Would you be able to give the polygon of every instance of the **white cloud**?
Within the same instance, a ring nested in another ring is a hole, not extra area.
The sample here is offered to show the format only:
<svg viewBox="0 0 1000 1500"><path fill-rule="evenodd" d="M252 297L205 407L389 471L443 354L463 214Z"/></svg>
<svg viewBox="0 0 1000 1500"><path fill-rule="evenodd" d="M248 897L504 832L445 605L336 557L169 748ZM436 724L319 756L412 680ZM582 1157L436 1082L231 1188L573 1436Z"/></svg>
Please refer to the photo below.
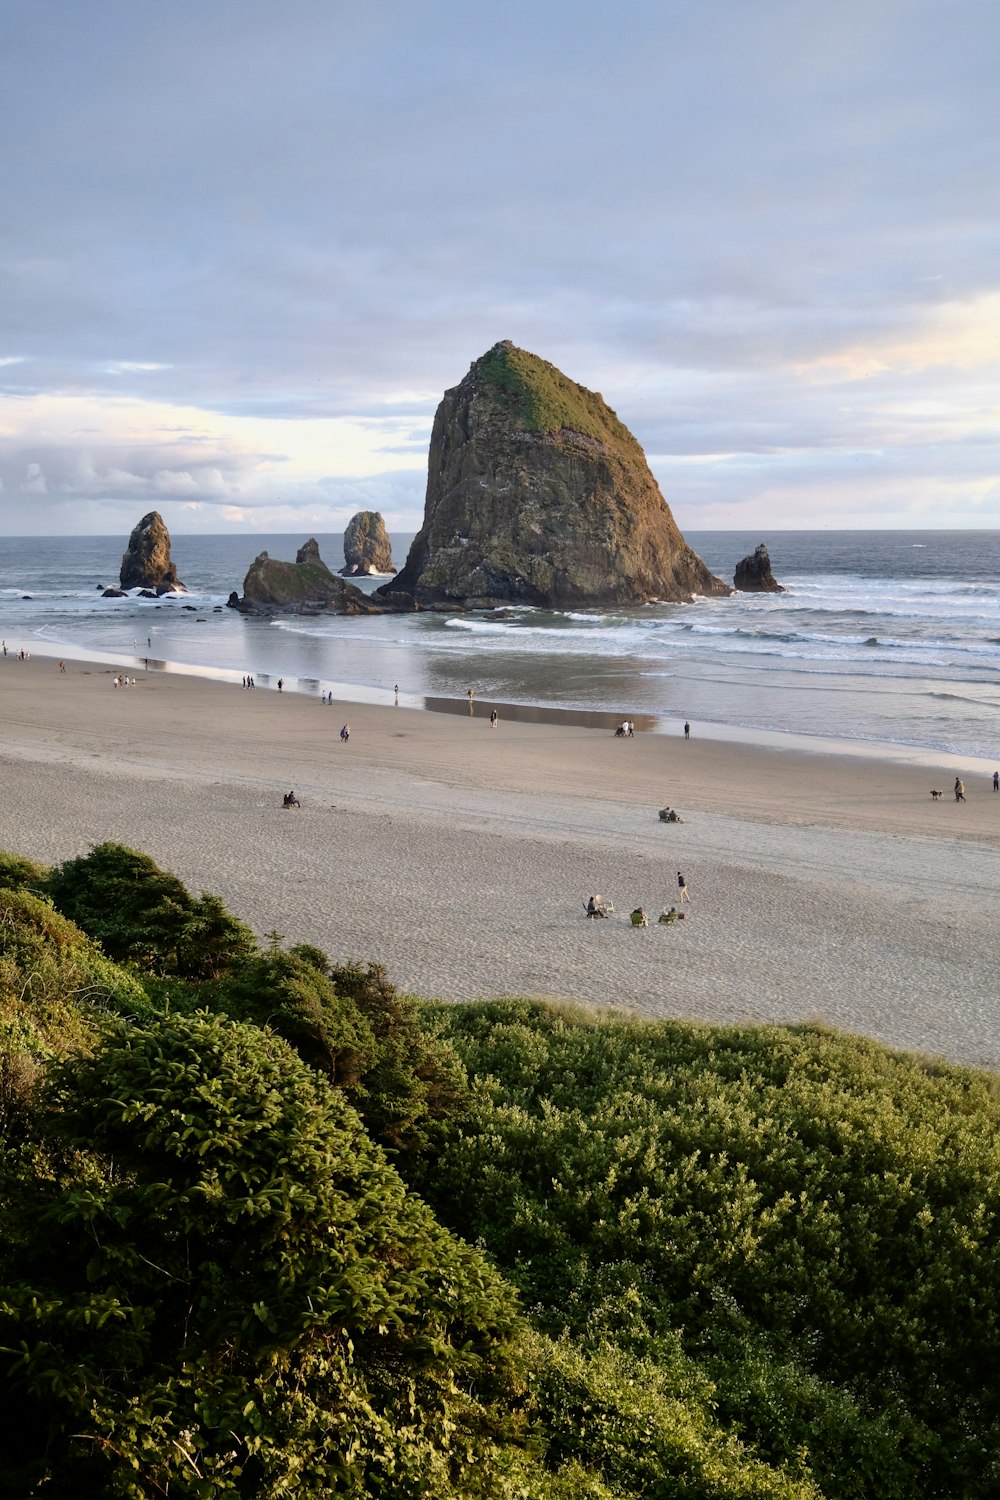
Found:
<svg viewBox="0 0 1000 1500"><path fill-rule="evenodd" d="M16 52L0 58L0 88L20 130L6 169L1 346L34 352L0 357L0 530L22 526L22 495L33 494L32 524L60 526L145 499L203 506L200 523L242 526L319 513L331 525L355 496L419 520L425 451L436 400L496 338L511 337L603 394L651 452L687 525L745 506L785 517L793 502L820 522L871 503L870 454L906 471L915 516L924 520L932 483L957 517L989 505L968 488L1000 468L996 431L1000 303L995 68L1000 12L994 0L963 0L963 25L932 1L693 5L687 0L599 9L562 0L484 9L470 27L455 0L356 7L292 0L281 10L227 0L160 10L107 0L80 34L47 6L20 7L22 45L58 87L58 114ZM905 488L887 501L905 519Z"/></svg>
<svg viewBox="0 0 1000 1500"><path fill-rule="evenodd" d="M22 492L28 495L43 495L47 493L47 482L40 465L36 461L28 464L21 486Z"/></svg>

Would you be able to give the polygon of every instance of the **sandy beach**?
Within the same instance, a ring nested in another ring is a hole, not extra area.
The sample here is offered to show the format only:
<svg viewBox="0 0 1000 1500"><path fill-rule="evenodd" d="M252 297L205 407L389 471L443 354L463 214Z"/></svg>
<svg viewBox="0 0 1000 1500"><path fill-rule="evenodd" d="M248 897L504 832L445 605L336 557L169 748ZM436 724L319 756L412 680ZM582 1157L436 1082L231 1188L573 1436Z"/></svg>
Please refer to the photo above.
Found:
<svg viewBox="0 0 1000 1500"><path fill-rule="evenodd" d="M952 798L953 773L869 759L641 734L630 740L571 725L503 722L491 730L487 707L459 717L390 706L346 705L175 675L141 672L134 688L114 689L111 667L38 658L22 663L14 654L0 661L2 703L0 845L52 863L111 839L145 850L194 888L215 891L258 931L319 944L336 959L378 960L403 990L450 1000L534 994L611 1005L650 1016L788 1022L808 1019L977 1065L1000 1068L997 901L1000 801L982 772L965 776L967 803ZM680 869L692 892L684 924L657 928L654 917L675 900ZM583 905L593 891L615 903L613 920L588 922ZM641 903L651 916L649 929L632 929L626 913ZM656 813L666 803L681 810L683 824L664 825ZM294 787L301 810L283 810L281 794Z"/></svg>

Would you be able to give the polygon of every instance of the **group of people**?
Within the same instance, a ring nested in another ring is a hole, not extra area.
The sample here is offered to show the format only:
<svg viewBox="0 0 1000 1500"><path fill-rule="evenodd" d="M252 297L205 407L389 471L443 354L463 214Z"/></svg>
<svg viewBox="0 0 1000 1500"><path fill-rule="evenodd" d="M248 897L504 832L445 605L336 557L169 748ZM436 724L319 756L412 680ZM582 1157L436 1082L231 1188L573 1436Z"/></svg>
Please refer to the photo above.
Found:
<svg viewBox="0 0 1000 1500"><path fill-rule="evenodd" d="M255 681L253 677L246 674L243 678L242 685L244 689L253 690L255 689Z"/></svg>
<svg viewBox="0 0 1000 1500"><path fill-rule="evenodd" d="M678 912L676 906L671 906L660 913L656 925L670 925L686 919L684 912ZM630 921L633 927L648 927L648 916L644 908L640 906L630 913Z"/></svg>
<svg viewBox="0 0 1000 1500"><path fill-rule="evenodd" d="M300 808L300 803L292 789L283 796L283 808Z"/></svg>
<svg viewBox="0 0 1000 1500"><path fill-rule="evenodd" d="M615 729L615 737L620 737L630 738L634 736L634 721L625 718Z"/></svg>
<svg viewBox="0 0 1000 1500"><path fill-rule="evenodd" d="M121 687L125 688L136 685L137 678L126 675L115 675L113 679L113 687L117 688Z"/></svg>
<svg viewBox="0 0 1000 1500"><path fill-rule="evenodd" d="M601 895L590 895L586 905L587 918L608 918L614 909ZM658 925L670 925L685 918L685 913L678 911L677 906L671 906L662 911L658 919ZM646 927L650 923L645 909L640 905L631 912L629 917L632 927ZM677 871L678 903L690 902L690 891L685 877L681 871Z"/></svg>

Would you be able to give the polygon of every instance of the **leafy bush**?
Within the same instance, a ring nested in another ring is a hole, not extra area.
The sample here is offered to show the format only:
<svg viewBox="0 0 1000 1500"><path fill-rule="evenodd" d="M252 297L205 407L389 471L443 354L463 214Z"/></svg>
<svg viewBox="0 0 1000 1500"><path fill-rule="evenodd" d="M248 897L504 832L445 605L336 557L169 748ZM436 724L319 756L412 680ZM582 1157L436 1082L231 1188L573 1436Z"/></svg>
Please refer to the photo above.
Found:
<svg viewBox="0 0 1000 1500"><path fill-rule="evenodd" d="M453 1495L461 1472L490 1446L488 1402L507 1387L506 1347L517 1326L510 1294L477 1254L450 1237L405 1189L340 1095L275 1037L222 1017L165 1017L109 1037L92 1057L77 1057L58 1067L40 1127L62 1152L63 1169L41 1184L7 1158L2 1186L6 1240L0 1334L7 1441L2 1455L7 1493L147 1497L167 1492L192 1496Z"/></svg>
<svg viewBox="0 0 1000 1500"><path fill-rule="evenodd" d="M8 890L28 889L37 894L44 891L50 873L47 867L24 856L0 851L0 889Z"/></svg>
<svg viewBox="0 0 1000 1500"><path fill-rule="evenodd" d="M545 1462L557 1469L575 1460L623 1494L677 1500L820 1500L820 1493L809 1480L782 1473L763 1463L715 1424L711 1412L675 1395L663 1371L654 1362L638 1360L607 1344L587 1353L565 1338L555 1342L534 1336L533 1391L545 1424Z"/></svg>
<svg viewBox="0 0 1000 1500"><path fill-rule="evenodd" d="M302 1059L320 1071L345 1092L373 1136L390 1150L411 1149L426 1143L432 1123L463 1106L466 1095L463 1072L450 1045L439 1042L421 1028L415 1002L397 993L379 966L348 966L331 970L326 954L309 944L285 951L275 947L246 960L226 978L202 991L205 1003L243 1020L269 1027L291 1044Z"/></svg>
<svg viewBox="0 0 1000 1500"><path fill-rule="evenodd" d="M474 1084L475 1108L441 1153L414 1170L413 1179L446 1221L469 1238L480 1238L517 1284L540 1327L593 1341L616 1337L635 1353L654 1356L665 1333L677 1328L716 1386L720 1414L781 1463L806 1450L819 1481L837 1495L993 1494L1000 1485L1000 1397L993 1376L1000 1350L1000 1112L993 1078L945 1065L927 1066L870 1043L808 1028L727 1029L568 1016L528 1001L441 1009L437 1020L458 1048Z"/></svg>
<svg viewBox="0 0 1000 1500"><path fill-rule="evenodd" d="M371 1133L387 1147L409 1151L428 1146L439 1123L461 1114L468 1105L468 1090L464 1071L453 1046L435 1034L424 1013L410 997L400 994L389 981L384 967L373 963L335 966L329 974L339 998L353 1003L370 1028L375 1044L374 1060L364 1077L364 1098L355 1101Z"/></svg>
<svg viewBox="0 0 1000 1500"><path fill-rule="evenodd" d="M276 947L247 959L230 975L203 993L210 1007L222 1009L238 1018L271 1028L294 1048L301 1058L341 1087L355 1086L374 1059L375 1043L371 1030L352 1004L341 1002L326 971L326 957L317 949L285 951Z"/></svg>
<svg viewBox="0 0 1000 1500"><path fill-rule="evenodd" d="M206 893L195 899L177 877L160 869L150 857L122 845L102 842L87 855L67 861L51 871L47 889L56 907L99 943L112 960L134 964L139 970L199 981L212 979L227 972L257 949L251 929L230 915L219 898Z"/></svg>

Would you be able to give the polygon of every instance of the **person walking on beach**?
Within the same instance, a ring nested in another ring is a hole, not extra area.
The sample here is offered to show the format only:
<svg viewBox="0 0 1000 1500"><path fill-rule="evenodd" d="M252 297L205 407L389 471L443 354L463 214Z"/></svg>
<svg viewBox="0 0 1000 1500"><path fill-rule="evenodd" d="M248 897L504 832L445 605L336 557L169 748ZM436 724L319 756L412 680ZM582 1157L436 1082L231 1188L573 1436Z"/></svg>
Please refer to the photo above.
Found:
<svg viewBox="0 0 1000 1500"><path fill-rule="evenodd" d="M399 686L397 682L394 687L395 704L398 706L399 700Z"/></svg>
<svg viewBox="0 0 1000 1500"><path fill-rule="evenodd" d="M684 735L685 739L690 739L690 723L686 721L684 725Z"/></svg>
<svg viewBox="0 0 1000 1500"><path fill-rule="evenodd" d="M277 682L277 689L280 694L283 690L283 678L279 678Z"/></svg>
<svg viewBox="0 0 1000 1500"><path fill-rule="evenodd" d="M960 779L956 777L954 788L954 794L956 802L966 802L964 784Z"/></svg>
<svg viewBox="0 0 1000 1500"><path fill-rule="evenodd" d="M350 733L349 725L345 723L340 732L340 738L345 745L349 741Z"/></svg>
<svg viewBox="0 0 1000 1500"><path fill-rule="evenodd" d="M679 894L678 901L690 901L690 895L686 880L682 873L678 870L677 875L677 879Z"/></svg>
<svg viewBox="0 0 1000 1500"><path fill-rule="evenodd" d="M491 728L496 729L498 722L498 714L495 709L491 711L490 718L490 722Z"/></svg>
<svg viewBox="0 0 1000 1500"><path fill-rule="evenodd" d="M994 792L1000 792L1000 771L995 770L993 774L992 783Z"/></svg>

